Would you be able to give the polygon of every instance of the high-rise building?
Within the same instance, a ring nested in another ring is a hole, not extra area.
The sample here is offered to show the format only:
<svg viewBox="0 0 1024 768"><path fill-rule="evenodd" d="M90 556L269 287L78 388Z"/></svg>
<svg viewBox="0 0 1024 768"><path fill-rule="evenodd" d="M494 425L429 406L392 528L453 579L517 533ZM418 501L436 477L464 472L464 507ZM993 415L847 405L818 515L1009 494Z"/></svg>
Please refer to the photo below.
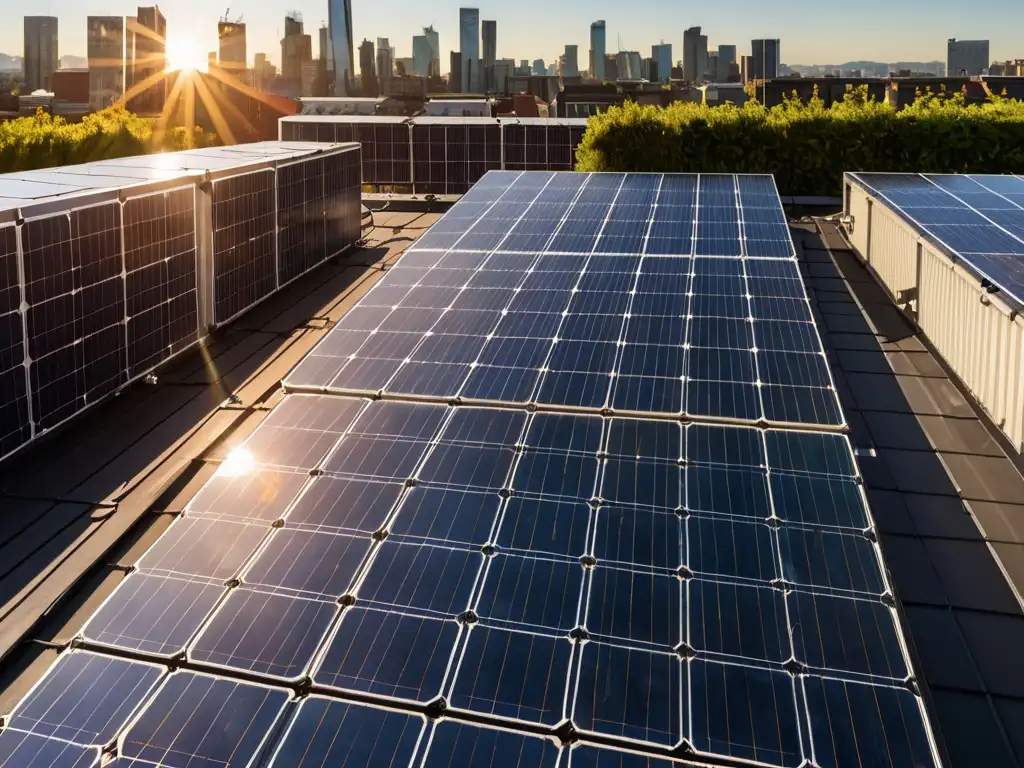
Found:
<svg viewBox="0 0 1024 768"><path fill-rule="evenodd" d="M52 76L59 66L58 41L58 18L47 16L25 16L24 21L24 66L25 90L27 94L40 89L50 91L53 87Z"/></svg>
<svg viewBox="0 0 1024 768"><path fill-rule="evenodd" d="M290 96L311 96L311 79L308 73L312 62L312 37L304 32L304 25L300 15L295 12L285 16L284 35L281 41L281 67L282 85L285 93Z"/></svg>
<svg viewBox="0 0 1024 768"><path fill-rule="evenodd" d="M562 77L579 77L578 58L578 45L565 45L562 60Z"/></svg>
<svg viewBox="0 0 1024 768"><path fill-rule="evenodd" d="M364 38L359 48L360 68L361 92L363 96L370 97L376 97L379 93L379 89L375 72L375 57L374 42Z"/></svg>
<svg viewBox="0 0 1024 768"><path fill-rule="evenodd" d="M753 65L752 56L740 56L740 82L744 84L748 83L752 77Z"/></svg>
<svg viewBox="0 0 1024 768"><path fill-rule="evenodd" d="M270 89L276 76L276 67L270 63L265 53L257 53L254 55L253 78L253 87L258 90L265 91Z"/></svg>
<svg viewBox="0 0 1024 768"><path fill-rule="evenodd" d="M126 18L122 16L89 16L87 20L87 52L89 64L90 109L99 110L111 105L123 97L125 90L125 68Z"/></svg>
<svg viewBox="0 0 1024 768"><path fill-rule="evenodd" d="M614 54L605 54L604 71L604 80L610 82L614 82L619 79L618 64L618 57Z"/></svg>
<svg viewBox="0 0 1024 768"><path fill-rule="evenodd" d="M729 82L731 70L731 65L737 63L737 49L735 45L719 45L718 50L718 70L716 80L721 83Z"/></svg>
<svg viewBox="0 0 1024 768"><path fill-rule="evenodd" d="M718 82L718 51L708 52L707 56L704 80L710 82Z"/></svg>
<svg viewBox="0 0 1024 768"><path fill-rule="evenodd" d="M440 58L439 35L432 25L422 29L430 51L430 62L428 68L427 76L431 78L440 78Z"/></svg>
<svg viewBox="0 0 1024 768"><path fill-rule="evenodd" d="M246 50L246 25L225 20L218 23L219 55L219 68L228 74L239 79L243 79L247 61Z"/></svg>
<svg viewBox="0 0 1024 768"><path fill-rule="evenodd" d="M126 91L133 93L128 106L134 112L141 114L159 114L163 109L166 98L166 79L163 74L166 69L166 19L157 6L138 7L136 17L127 24L131 34L127 37L133 47L126 51Z"/></svg>
<svg viewBox="0 0 1024 768"><path fill-rule="evenodd" d="M769 80L779 76L780 54L780 39L754 39L752 45L751 66L750 79L761 80L759 79Z"/></svg>
<svg viewBox="0 0 1024 768"><path fill-rule="evenodd" d="M514 74L515 67L513 59L502 59L496 61L493 67L494 84L492 89L499 94L503 94L507 92L508 81Z"/></svg>
<svg viewBox="0 0 1024 768"><path fill-rule="evenodd" d="M413 36L412 43L413 58L411 74L424 77L428 76L428 71L430 67L431 53L429 45L426 36L422 35Z"/></svg>
<svg viewBox="0 0 1024 768"><path fill-rule="evenodd" d="M496 54L497 22L493 20L483 20L481 25L482 43L482 72L484 80L482 90L488 91L497 90L497 84L493 69L497 59Z"/></svg>
<svg viewBox="0 0 1024 768"><path fill-rule="evenodd" d="M353 80L354 76L353 45L350 0L328 0L328 23L330 43L329 54L327 58L328 78L334 95L340 97L354 95Z"/></svg>
<svg viewBox="0 0 1024 768"><path fill-rule="evenodd" d="M452 51L450 54L450 68L448 89L452 92L460 92L462 84L462 79L461 68L462 64L461 53L458 51Z"/></svg>
<svg viewBox="0 0 1024 768"><path fill-rule="evenodd" d="M633 51L620 51L617 55L617 79L622 80L630 80L634 81L641 80L643 76L643 67L641 58L639 52Z"/></svg>
<svg viewBox="0 0 1024 768"><path fill-rule="evenodd" d="M606 79L604 69L606 50L606 24L604 20L599 20L592 23L590 29L590 72L593 78L599 82Z"/></svg>
<svg viewBox="0 0 1024 768"><path fill-rule="evenodd" d="M662 42L661 44L652 46L652 53L651 58L656 64L656 77L649 77L650 81L667 83L671 75L672 61L672 44Z"/></svg>
<svg viewBox="0 0 1024 768"><path fill-rule="evenodd" d="M462 91L466 93L473 93L479 90L480 77L478 72L480 56L480 25L479 10L475 8L460 8L460 42Z"/></svg>
<svg viewBox="0 0 1024 768"><path fill-rule="evenodd" d="M967 76L976 76L987 72L990 62L988 40L958 40L950 38L947 45L947 62L946 69L948 77Z"/></svg>
<svg viewBox="0 0 1024 768"><path fill-rule="evenodd" d="M684 31L684 51L683 62L684 78L694 83L700 82L706 69L707 53L707 37L701 34L701 27L692 27Z"/></svg>
<svg viewBox="0 0 1024 768"><path fill-rule="evenodd" d="M535 76L542 76L546 74L547 66L543 59L535 59L532 65L531 74Z"/></svg>
<svg viewBox="0 0 1024 768"><path fill-rule="evenodd" d="M394 53L387 38L377 38L377 44L376 67L379 86L379 93L382 95L390 95L390 84L394 69Z"/></svg>

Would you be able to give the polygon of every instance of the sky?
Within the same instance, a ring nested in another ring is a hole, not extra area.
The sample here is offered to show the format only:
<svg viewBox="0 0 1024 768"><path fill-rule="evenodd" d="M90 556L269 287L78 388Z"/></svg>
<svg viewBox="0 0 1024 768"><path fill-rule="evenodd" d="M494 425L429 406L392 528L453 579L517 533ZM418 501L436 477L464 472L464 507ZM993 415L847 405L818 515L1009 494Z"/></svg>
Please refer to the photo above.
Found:
<svg viewBox="0 0 1024 768"><path fill-rule="evenodd" d="M684 3L677 0L589 0L514 0L479 2L481 19L497 19L499 58L554 60L566 43L579 45L579 67L586 68L590 21L603 18L607 24L607 51L636 50L649 57L651 45L664 41L673 45L673 59L681 60L683 29L699 24L708 37L710 50L721 44L737 44L739 54L749 54L751 38L780 38L784 64L839 64L849 60L900 61L945 60L946 38L989 39L992 60L1024 57L1024 4L1017 0L986 0L984 13L965 13L961 0L932 0L928 3L885 0L802 2L795 0L735 0L719 3ZM460 0L352 0L353 33L356 49L363 38L387 37L399 57L412 56L412 36L431 23L439 31L443 72L448 70L448 52L458 48L458 13ZM255 52L264 52L278 64L285 12L300 11L317 55L317 28L327 20L327 0L233 0L230 17L244 16L249 62ZM60 54L86 55L86 15L134 15L137 4L120 0L32 0L31 14L58 16ZM187 38L201 52L216 50L216 23L227 9L207 0L166 0L160 6L168 21L168 40ZM20 56L23 46L21 24L0 24L0 52ZM16 0L0 0L0 5L13 8Z"/></svg>

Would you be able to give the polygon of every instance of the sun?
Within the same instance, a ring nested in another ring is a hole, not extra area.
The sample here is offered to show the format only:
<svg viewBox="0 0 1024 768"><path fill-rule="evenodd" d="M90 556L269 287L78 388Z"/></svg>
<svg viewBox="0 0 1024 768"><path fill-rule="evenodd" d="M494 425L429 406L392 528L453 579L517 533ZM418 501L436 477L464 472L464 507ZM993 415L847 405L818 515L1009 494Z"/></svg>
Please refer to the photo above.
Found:
<svg viewBox="0 0 1024 768"><path fill-rule="evenodd" d="M167 39L166 48L166 68L169 71L188 70L207 71L207 56L200 48L194 39L188 36L180 37L173 36Z"/></svg>

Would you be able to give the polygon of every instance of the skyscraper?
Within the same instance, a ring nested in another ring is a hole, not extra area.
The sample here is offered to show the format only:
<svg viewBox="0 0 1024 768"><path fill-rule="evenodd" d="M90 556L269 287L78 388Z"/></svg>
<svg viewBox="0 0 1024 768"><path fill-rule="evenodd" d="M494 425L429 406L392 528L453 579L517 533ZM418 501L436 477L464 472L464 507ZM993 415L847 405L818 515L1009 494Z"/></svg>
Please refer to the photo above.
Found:
<svg viewBox="0 0 1024 768"><path fill-rule="evenodd" d="M479 10L475 8L460 8L460 43L461 65L461 90L466 93L473 93L479 90L480 77L478 72L480 56L480 25Z"/></svg>
<svg viewBox="0 0 1024 768"><path fill-rule="evenodd" d="M129 108L138 114L158 114L162 111L166 97L166 80L163 76L166 66L166 20L157 6L138 7L136 19L128 26L134 33L129 39L133 41L133 50L126 57L126 90L137 91L130 100Z"/></svg>
<svg viewBox="0 0 1024 768"><path fill-rule="evenodd" d="M359 47L360 67L361 92L363 96L372 97L376 97L379 93L377 79L375 73L375 54L373 42L365 38Z"/></svg>
<svg viewBox="0 0 1024 768"><path fill-rule="evenodd" d="M90 109L99 110L109 106L123 97L125 85L125 58L126 20L124 16L89 16L87 20L87 52L89 64Z"/></svg>
<svg viewBox="0 0 1024 768"><path fill-rule="evenodd" d="M579 77L578 60L578 45L565 45L564 52L562 59L562 77Z"/></svg>
<svg viewBox="0 0 1024 768"><path fill-rule="evenodd" d="M652 51L651 58L656 64L657 78L650 78L659 82L666 83L670 79L673 58L672 57L672 44L662 42L661 44L652 46Z"/></svg>
<svg viewBox="0 0 1024 768"><path fill-rule="evenodd" d="M377 75L379 86L379 93L382 95L390 95L390 83L394 68L394 53L391 49L388 38L377 38L377 56L376 63Z"/></svg>
<svg viewBox="0 0 1024 768"><path fill-rule="evenodd" d="M312 40L310 35L304 33L304 25L300 16L296 13L286 15L284 28L285 34L281 42L282 55L281 68L282 83L289 96L310 96L311 80L304 72L312 63Z"/></svg>
<svg viewBox="0 0 1024 768"><path fill-rule="evenodd" d="M328 23L330 42L329 54L327 60L328 78L332 85L333 95L340 97L354 95L352 83L354 73L351 10L350 0L328 0Z"/></svg>
<svg viewBox="0 0 1024 768"><path fill-rule="evenodd" d="M975 76L987 73L990 62L988 40L957 40L953 38L948 40L947 49L947 76L954 77L965 75L970 76Z"/></svg>
<svg viewBox="0 0 1024 768"><path fill-rule="evenodd" d="M701 81L706 68L707 52L707 37L701 34L701 27L692 27L684 31L684 51L683 62L684 78L695 83Z"/></svg>
<svg viewBox="0 0 1024 768"><path fill-rule="evenodd" d="M717 81L723 83L728 82L731 70L731 65L737 63L737 49L735 45L719 45L718 52L718 66Z"/></svg>
<svg viewBox="0 0 1024 768"><path fill-rule="evenodd" d="M604 20L599 20L591 23L590 34L590 69L592 77L599 82L605 80L606 31L606 24Z"/></svg>
<svg viewBox="0 0 1024 768"><path fill-rule="evenodd" d="M244 23L236 23L225 20L218 23L219 53L219 68L229 74L239 79L243 79L247 61L246 50L246 27Z"/></svg>
<svg viewBox="0 0 1024 768"><path fill-rule="evenodd" d="M461 53L453 50L450 54L450 68L448 89L452 92L458 92L461 88L462 83L461 66L462 66Z"/></svg>
<svg viewBox="0 0 1024 768"><path fill-rule="evenodd" d="M533 61L531 74L535 76L542 76L546 74L547 68L545 61L542 59L537 59Z"/></svg>
<svg viewBox="0 0 1024 768"><path fill-rule="evenodd" d="M427 76L433 78L440 77L440 58L439 35L432 25L423 29L424 36L430 49L430 64L428 68Z"/></svg>
<svg viewBox="0 0 1024 768"><path fill-rule="evenodd" d="M780 60L780 39L754 39L752 43L752 53L751 60L752 70L750 74L750 79L772 79L778 77Z"/></svg>
<svg viewBox="0 0 1024 768"><path fill-rule="evenodd" d="M496 50L497 22L492 20L482 20L482 58L484 81L482 90L491 91L496 89L496 81L493 70L496 62Z"/></svg>
<svg viewBox="0 0 1024 768"><path fill-rule="evenodd" d="M24 21L24 63L25 91L29 94L36 90L52 88L52 75L59 67L58 44L58 17L40 16L25 16Z"/></svg>
<svg viewBox="0 0 1024 768"><path fill-rule="evenodd" d="M411 74L426 77L430 68L431 60L431 52L429 44L425 35L417 35L412 38L413 64Z"/></svg>

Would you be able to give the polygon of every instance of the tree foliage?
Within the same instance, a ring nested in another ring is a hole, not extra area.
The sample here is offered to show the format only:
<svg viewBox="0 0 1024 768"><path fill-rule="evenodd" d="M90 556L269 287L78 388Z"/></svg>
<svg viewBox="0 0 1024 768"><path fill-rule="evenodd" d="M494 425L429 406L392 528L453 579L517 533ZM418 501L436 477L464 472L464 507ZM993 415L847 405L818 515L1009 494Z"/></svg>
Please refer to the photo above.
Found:
<svg viewBox="0 0 1024 768"><path fill-rule="evenodd" d="M181 127L163 131L157 130L153 121L136 116L122 107L114 107L85 116L80 122L73 122L39 111L33 116L0 123L0 173L61 166L162 151L174 151L213 144L217 138L197 128L190 130Z"/></svg>
<svg viewBox="0 0 1024 768"><path fill-rule="evenodd" d="M591 118L577 153L578 171L652 172L773 173L782 195L840 195L843 171L939 173L1024 173L1024 103L996 96L980 105L966 105L963 93L920 93L913 104L900 111L868 98L866 88L849 89L844 100L827 109L817 96L804 103L794 96L769 109L754 100L738 107L729 104L715 107L679 102L664 108L627 103Z"/></svg>

